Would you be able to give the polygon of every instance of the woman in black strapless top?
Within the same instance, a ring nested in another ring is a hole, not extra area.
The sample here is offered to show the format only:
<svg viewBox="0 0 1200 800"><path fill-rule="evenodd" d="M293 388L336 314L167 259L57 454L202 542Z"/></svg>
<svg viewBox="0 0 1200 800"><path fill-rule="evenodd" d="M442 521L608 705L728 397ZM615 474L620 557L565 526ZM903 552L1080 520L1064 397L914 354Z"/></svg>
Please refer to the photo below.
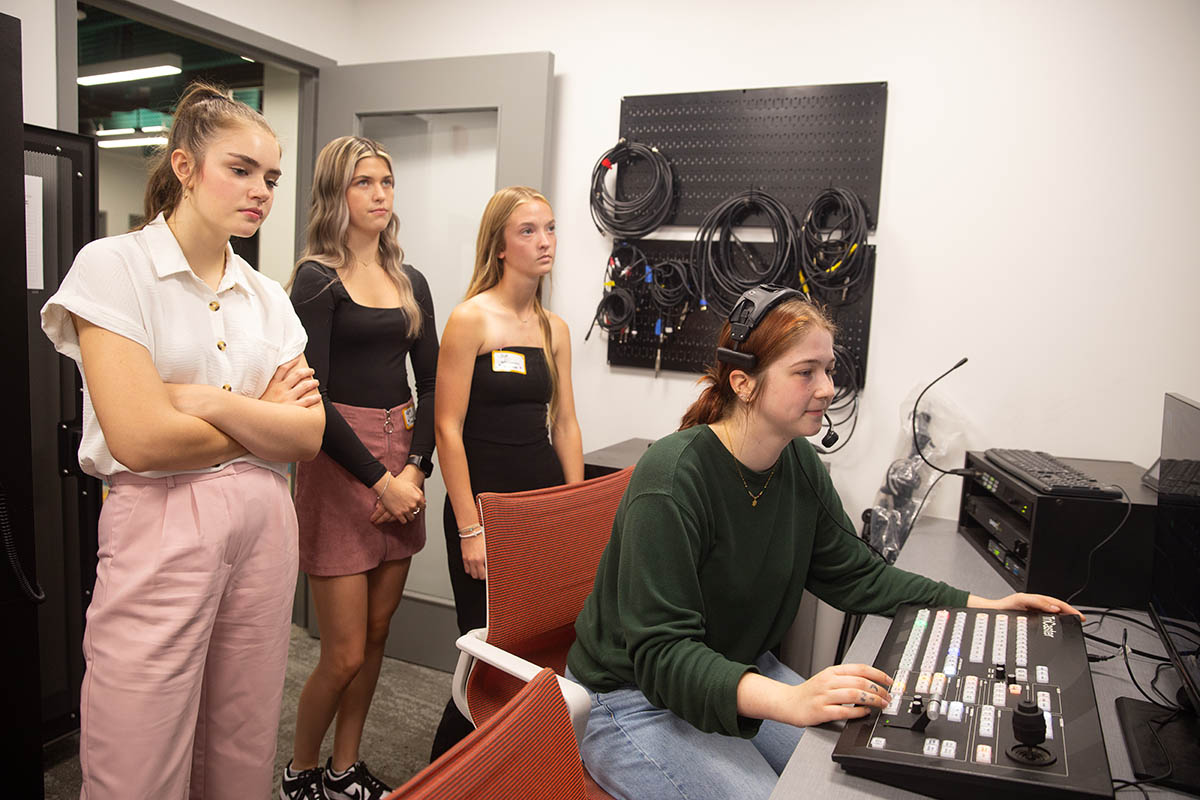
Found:
<svg viewBox="0 0 1200 800"><path fill-rule="evenodd" d="M477 241L475 270L464 301L450 314L443 334L438 364L435 420L437 447L447 491L444 519L448 564L461 634L486 625L486 568L483 532L473 498L482 491L514 492L583 480L582 444L571 390L569 333L564 321L541 306L542 281L552 268L556 245L553 214L543 195L526 187L510 187L495 193L484 212ZM472 730L451 700L447 705L433 745L433 760Z"/></svg>

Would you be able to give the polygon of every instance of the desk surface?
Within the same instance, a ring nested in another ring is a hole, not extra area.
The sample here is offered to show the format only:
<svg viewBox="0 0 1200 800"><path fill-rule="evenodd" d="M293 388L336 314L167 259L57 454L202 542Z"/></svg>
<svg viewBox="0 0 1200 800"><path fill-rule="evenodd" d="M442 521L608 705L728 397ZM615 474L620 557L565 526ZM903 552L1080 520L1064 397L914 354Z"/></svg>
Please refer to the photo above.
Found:
<svg viewBox="0 0 1200 800"><path fill-rule="evenodd" d="M896 565L987 597L1000 597L1011 593L1011 587L957 531L954 521L928 518L919 522L902 550ZM771 800L787 800L811 796L818 786L824 800L839 798L917 798L922 796L847 773L830 758L841 731L841 722L807 729L771 796ZM1114 704L1118 696L1139 696L1126 673L1122 658L1094 663L1091 670L1112 778L1133 778ZM889 627L890 619L869 615L846 654L845 662L872 663ZM1099 627L1090 625L1086 631L1117 642L1127 628L1131 646L1153 654L1163 650L1154 632L1117 619L1106 618ZM1132 655L1129 661L1141 685L1146 688L1154 674L1155 662ZM1175 676L1168 669L1158 684L1170 696L1176 689ZM1146 785L1148 794L1185 797L1186 795ZM1090 641L1089 652L1108 653L1112 648ZM1144 620L1145 612L1124 612Z"/></svg>

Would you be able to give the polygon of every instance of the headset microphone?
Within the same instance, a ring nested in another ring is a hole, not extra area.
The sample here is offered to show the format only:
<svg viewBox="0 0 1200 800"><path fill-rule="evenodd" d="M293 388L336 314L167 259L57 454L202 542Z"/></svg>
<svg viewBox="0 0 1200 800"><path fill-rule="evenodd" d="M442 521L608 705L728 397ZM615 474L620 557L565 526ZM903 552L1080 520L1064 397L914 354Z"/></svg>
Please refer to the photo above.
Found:
<svg viewBox="0 0 1200 800"><path fill-rule="evenodd" d="M839 440L839 434L834 430L832 421L827 413L824 416L825 421L829 424L829 429L821 440L822 447L828 448L833 446Z"/></svg>

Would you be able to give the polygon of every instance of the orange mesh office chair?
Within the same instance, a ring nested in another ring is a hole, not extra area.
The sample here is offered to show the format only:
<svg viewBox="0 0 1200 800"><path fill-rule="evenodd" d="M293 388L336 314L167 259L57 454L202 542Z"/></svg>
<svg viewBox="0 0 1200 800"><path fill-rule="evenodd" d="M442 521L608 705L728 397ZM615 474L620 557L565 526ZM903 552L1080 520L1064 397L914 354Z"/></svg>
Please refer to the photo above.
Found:
<svg viewBox="0 0 1200 800"><path fill-rule="evenodd" d="M459 639L460 656L454 679L453 694L460 711L478 726L495 714L521 688L523 675L532 665L551 668L560 675L565 669L566 654L575 637L574 622L592 588L598 563L610 537L616 510L632 475L633 468L573 484L510 494L482 493L477 498L486 543L488 628L471 631ZM582 739L590 706L585 693L577 703L567 694L577 739ZM599 797L598 787L589 782L591 794Z"/></svg>
<svg viewBox="0 0 1200 800"><path fill-rule="evenodd" d="M569 714L553 670L546 668L536 674L514 697L474 731L405 784L391 793L386 800L493 800L583 800L587 797L578 747L572 733Z"/></svg>

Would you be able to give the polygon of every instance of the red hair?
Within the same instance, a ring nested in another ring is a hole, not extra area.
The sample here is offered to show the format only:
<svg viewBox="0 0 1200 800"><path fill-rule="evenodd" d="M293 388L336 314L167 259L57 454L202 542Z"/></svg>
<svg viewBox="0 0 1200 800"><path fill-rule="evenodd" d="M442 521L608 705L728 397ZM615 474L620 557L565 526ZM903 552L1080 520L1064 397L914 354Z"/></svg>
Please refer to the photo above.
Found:
<svg viewBox="0 0 1200 800"><path fill-rule="evenodd" d="M756 368L745 371L752 376L758 376L788 349L806 336L815 328L822 329L833 335L837 328L822 310L810 302L798 298L785 301L771 309L740 346L739 351L756 355ZM726 417L736 405L737 399L730 384L730 374L740 368L715 359L699 382L707 384L700 396L682 416L679 431L700 424L712 424ZM734 348L730 326L727 321L722 328L719 338L719 347Z"/></svg>

